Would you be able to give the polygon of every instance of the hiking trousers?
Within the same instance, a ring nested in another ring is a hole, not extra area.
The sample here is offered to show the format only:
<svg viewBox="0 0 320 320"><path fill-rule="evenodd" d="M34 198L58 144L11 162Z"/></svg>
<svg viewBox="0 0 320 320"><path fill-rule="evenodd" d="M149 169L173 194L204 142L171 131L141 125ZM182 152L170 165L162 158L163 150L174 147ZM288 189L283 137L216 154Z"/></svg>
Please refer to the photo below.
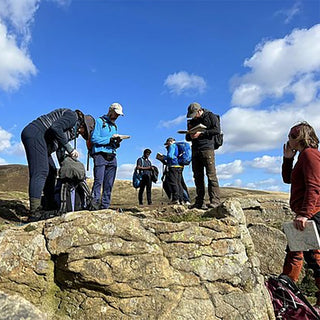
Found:
<svg viewBox="0 0 320 320"><path fill-rule="evenodd" d="M152 203L151 195L152 183L151 176L147 174L143 174L142 179L140 183L140 186L138 196L139 204L143 204L143 194L145 189L146 189L146 193L148 205Z"/></svg>
<svg viewBox="0 0 320 320"><path fill-rule="evenodd" d="M191 202L190 197L188 190L188 188L185 182L182 173L181 179L181 183L183 190L183 202ZM171 193L169 185L167 180L167 176L166 175L163 181L163 189L165 192L168 198L171 199Z"/></svg>
<svg viewBox="0 0 320 320"><path fill-rule="evenodd" d="M195 182L196 190L196 203L202 205L204 202L205 195L205 191L204 170L205 170L207 176L208 182L208 192L210 200L210 203L217 204L217 206L220 202L220 195L218 177L217 179L215 164L215 153L213 149L197 151L192 150L192 166L193 174Z"/></svg>
<svg viewBox="0 0 320 320"><path fill-rule="evenodd" d="M183 200L183 188L181 183L183 167L169 167L166 178L168 184L172 202L173 201L177 201L182 202Z"/></svg>
<svg viewBox="0 0 320 320"><path fill-rule="evenodd" d="M93 202L99 205L101 197L101 209L105 209L109 208L111 201L111 194L113 186L115 179L117 168L117 160L115 154L109 154L101 152L93 155L94 167L93 172L94 170L94 180L92 192L93 194ZM101 194L101 187L102 189L102 197Z"/></svg>
<svg viewBox="0 0 320 320"><path fill-rule="evenodd" d="M285 259L282 273L289 276L293 281L297 282L303 265L304 258L308 267L313 270L313 275L315 279L315 283L319 291L316 294L317 302L320 306L320 250L298 251L290 251L288 247L286 248L287 253ZM319 234L320 230L320 212L311 218L316 222L317 229Z"/></svg>
<svg viewBox="0 0 320 320"><path fill-rule="evenodd" d="M40 199L43 191L43 196L47 209L55 205L54 197L55 183L57 174L57 170L54 162L52 158L48 153L47 145L44 137L46 129L39 120L35 120L24 128L21 134L21 139L25 149L28 164L29 174L29 199L33 198Z"/></svg>

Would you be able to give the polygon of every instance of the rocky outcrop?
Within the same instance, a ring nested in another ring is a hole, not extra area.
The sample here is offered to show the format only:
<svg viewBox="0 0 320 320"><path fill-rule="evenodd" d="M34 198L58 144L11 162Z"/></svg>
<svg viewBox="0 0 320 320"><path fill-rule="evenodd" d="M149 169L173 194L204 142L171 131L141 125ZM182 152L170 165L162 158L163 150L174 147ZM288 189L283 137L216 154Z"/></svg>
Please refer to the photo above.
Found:
<svg viewBox="0 0 320 320"><path fill-rule="evenodd" d="M273 319L272 307L260 273L259 263L250 234L246 226L245 218L239 202L231 199L225 201L220 207L206 212L206 217L202 216L202 211L194 210L193 214L199 216L196 222L182 221L178 223L153 218L151 212L125 213L108 210L93 212L68 213L64 216L50 220L7 229L0 233L0 289L9 294L19 294L47 314L48 319L188 319L205 319L222 320L243 319L262 320ZM182 207L170 207L171 215L192 214Z"/></svg>
<svg viewBox="0 0 320 320"><path fill-rule="evenodd" d="M11 296L0 291L0 320L20 320L25 319L40 320L44 320L48 319L46 314L42 312L28 301L17 295Z"/></svg>
<svg viewBox="0 0 320 320"><path fill-rule="evenodd" d="M271 275L279 275L282 271L284 261L286 252L285 251L287 244L286 236L282 230L282 225L284 221L290 221L293 219L293 215L289 205L288 199L265 197L263 198L257 197L255 198L239 198L240 203L246 217L247 226L253 241L257 255L260 261L260 270L262 274L266 276Z"/></svg>
<svg viewBox="0 0 320 320"><path fill-rule="evenodd" d="M255 250L260 261L260 270L263 275L277 275L281 274L285 256L285 251L287 244L286 236L283 232L275 228L268 226L264 224L256 223L248 226L248 229L253 240L255 248Z"/></svg>

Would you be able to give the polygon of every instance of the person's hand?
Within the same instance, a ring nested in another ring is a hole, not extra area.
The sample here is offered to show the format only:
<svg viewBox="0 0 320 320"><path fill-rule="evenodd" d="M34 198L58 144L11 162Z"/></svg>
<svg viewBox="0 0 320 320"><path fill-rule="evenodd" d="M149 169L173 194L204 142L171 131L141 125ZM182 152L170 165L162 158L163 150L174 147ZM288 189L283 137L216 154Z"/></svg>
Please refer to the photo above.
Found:
<svg viewBox="0 0 320 320"><path fill-rule="evenodd" d="M201 132L197 132L193 134L190 134L191 138L192 139L196 139L200 136Z"/></svg>
<svg viewBox="0 0 320 320"><path fill-rule="evenodd" d="M287 142L287 143L283 145L283 154L285 158L293 158L296 154L297 151L292 149L289 144L289 142Z"/></svg>
<svg viewBox="0 0 320 320"><path fill-rule="evenodd" d="M297 215L294 220L294 225L296 229L303 231L305 229L307 220L308 220L308 218L300 215Z"/></svg>
<svg viewBox="0 0 320 320"><path fill-rule="evenodd" d="M118 134L113 134L112 137L112 139L114 139L118 141L122 141L123 139L120 138L122 137Z"/></svg>
<svg viewBox="0 0 320 320"><path fill-rule="evenodd" d="M72 151L70 154L71 157L75 159L77 159L79 156L79 152L75 149L73 150Z"/></svg>

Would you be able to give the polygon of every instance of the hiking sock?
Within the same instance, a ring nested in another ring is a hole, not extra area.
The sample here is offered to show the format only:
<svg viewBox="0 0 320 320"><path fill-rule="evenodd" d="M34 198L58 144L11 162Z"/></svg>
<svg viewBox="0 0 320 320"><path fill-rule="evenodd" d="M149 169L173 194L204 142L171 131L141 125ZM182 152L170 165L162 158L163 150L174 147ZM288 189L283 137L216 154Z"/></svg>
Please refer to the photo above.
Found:
<svg viewBox="0 0 320 320"><path fill-rule="evenodd" d="M30 212L34 212L40 209L41 207L41 199L39 198L30 198Z"/></svg>

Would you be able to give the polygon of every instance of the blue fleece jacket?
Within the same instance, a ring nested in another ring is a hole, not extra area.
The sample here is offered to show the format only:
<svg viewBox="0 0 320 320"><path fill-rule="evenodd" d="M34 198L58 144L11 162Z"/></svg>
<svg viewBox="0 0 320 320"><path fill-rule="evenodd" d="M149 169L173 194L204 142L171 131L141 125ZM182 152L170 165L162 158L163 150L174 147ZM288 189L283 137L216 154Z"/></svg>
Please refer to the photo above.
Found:
<svg viewBox="0 0 320 320"><path fill-rule="evenodd" d="M169 167L174 166L180 166L178 162L178 148L176 144L174 143L170 145L169 145L167 149L167 154L168 155L164 156L164 161L165 159L166 163Z"/></svg>
<svg viewBox="0 0 320 320"><path fill-rule="evenodd" d="M99 152L110 153L116 153L116 149L117 147L112 141L111 136L118 133L116 124L111 121L105 114L104 116L95 120L95 127L92 134L91 139L92 144L93 142L92 153L94 154Z"/></svg>

